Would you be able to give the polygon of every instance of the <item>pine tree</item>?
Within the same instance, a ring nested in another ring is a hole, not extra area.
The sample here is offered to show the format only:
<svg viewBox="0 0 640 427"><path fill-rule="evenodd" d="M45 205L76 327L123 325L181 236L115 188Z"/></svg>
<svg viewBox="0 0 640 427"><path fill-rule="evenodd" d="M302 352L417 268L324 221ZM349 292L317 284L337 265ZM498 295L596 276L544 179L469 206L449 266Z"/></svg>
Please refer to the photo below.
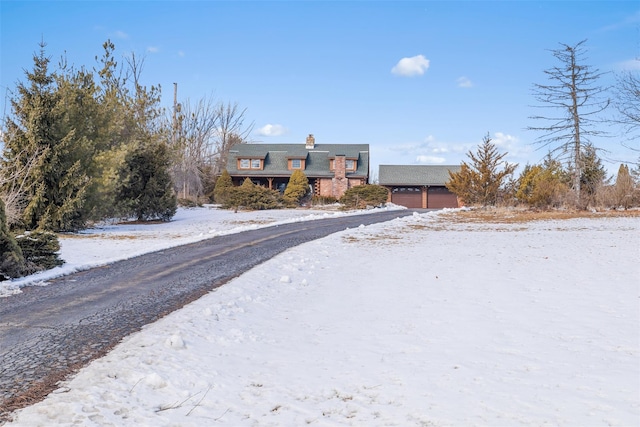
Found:
<svg viewBox="0 0 640 427"><path fill-rule="evenodd" d="M161 142L150 142L145 144L141 144L126 156L124 165L120 173L122 181L118 189L118 198L121 202L124 211L134 216L140 221L145 221L153 219L159 219L163 221L168 221L174 216L177 209L177 201L169 171L169 159L167 145Z"/></svg>
<svg viewBox="0 0 640 427"><path fill-rule="evenodd" d="M518 164L509 164L502 160L508 153L499 154L495 145L491 143L491 138L487 134L483 139L483 143L474 155L470 150L467 154L472 164L462 162L460 171L455 173L449 172L450 180L446 185L449 190L463 200L465 204L472 205L476 204L484 206L495 205L504 196L505 184L516 168Z"/></svg>
<svg viewBox="0 0 640 427"><path fill-rule="evenodd" d="M289 203L294 204L298 204L303 197L308 193L309 189L309 183L308 179L304 173L300 170L294 170L285 189L284 194L284 199Z"/></svg>

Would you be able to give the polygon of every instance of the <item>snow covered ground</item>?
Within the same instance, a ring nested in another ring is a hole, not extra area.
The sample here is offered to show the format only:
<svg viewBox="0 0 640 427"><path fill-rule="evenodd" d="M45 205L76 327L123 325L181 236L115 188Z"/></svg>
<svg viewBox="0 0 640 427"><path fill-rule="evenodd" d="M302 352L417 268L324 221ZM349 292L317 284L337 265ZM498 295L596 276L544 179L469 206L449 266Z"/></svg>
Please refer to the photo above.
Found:
<svg viewBox="0 0 640 427"><path fill-rule="evenodd" d="M23 278L0 282L0 297L5 297L20 292L20 288L31 285L47 285L47 280L75 272L175 246L182 245L213 237L279 224L359 214L376 211L342 211L330 206L323 209L274 210L257 212L234 212L227 210L219 210L212 206L192 209L179 208L171 222L158 224L103 224L76 234L60 235L61 257L65 262L63 266ZM402 207L391 205L387 209L401 209Z"/></svg>
<svg viewBox="0 0 640 427"><path fill-rule="evenodd" d="M290 250L257 267L197 301L130 336L105 357L95 361L42 402L17 412L13 426L304 426L474 426L640 426L640 218L580 219L509 224L473 224L450 221L440 214L429 213L344 231ZM235 215L220 211L182 211L173 225L117 227L123 237L114 241L112 228L90 233L93 237L63 239L62 253L74 266L102 262L89 248L94 244L106 258L118 243L118 252L146 241L137 251L158 247L152 235L187 239L191 215L228 215L221 221L262 222L265 215L280 221L284 211ZM218 226L201 229L204 236ZM144 231L146 239L133 238Z"/></svg>

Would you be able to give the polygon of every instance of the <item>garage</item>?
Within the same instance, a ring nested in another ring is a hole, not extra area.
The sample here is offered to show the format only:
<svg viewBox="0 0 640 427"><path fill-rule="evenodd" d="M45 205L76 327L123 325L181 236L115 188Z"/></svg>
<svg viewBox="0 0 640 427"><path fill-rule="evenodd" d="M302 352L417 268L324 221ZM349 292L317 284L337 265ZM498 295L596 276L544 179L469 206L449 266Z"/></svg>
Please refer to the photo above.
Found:
<svg viewBox="0 0 640 427"><path fill-rule="evenodd" d="M394 187L391 193L391 202L397 205L404 206L408 208L422 208L422 193L421 188L417 187Z"/></svg>
<svg viewBox="0 0 640 427"><path fill-rule="evenodd" d="M449 191L446 187L433 186L428 188L427 193L427 202L428 208L436 209L447 208L458 208L457 196Z"/></svg>
<svg viewBox="0 0 640 427"><path fill-rule="evenodd" d="M451 174L459 172L462 167L455 165L379 165L379 185L385 186L389 192L388 200L395 204L411 208L426 208L437 209L458 207L457 197L446 188L446 184L450 180Z"/></svg>

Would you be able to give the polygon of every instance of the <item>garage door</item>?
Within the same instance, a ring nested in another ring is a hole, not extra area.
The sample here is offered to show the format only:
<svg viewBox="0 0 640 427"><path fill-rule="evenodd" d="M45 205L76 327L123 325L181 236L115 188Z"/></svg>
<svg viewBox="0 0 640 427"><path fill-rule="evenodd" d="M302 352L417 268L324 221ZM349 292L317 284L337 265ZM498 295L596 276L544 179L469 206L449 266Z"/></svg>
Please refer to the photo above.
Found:
<svg viewBox="0 0 640 427"><path fill-rule="evenodd" d="M457 208L458 206L457 199L456 195L452 193L445 187L429 187L428 190L428 200L427 198L428 208L438 209L436 208Z"/></svg>
<svg viewBox="0 0 640 427"><path fill-rule="evenodd" d="M417 187L407 187L401 188L397 187L392 190L392 195L391 199L392 203L409 208L422 208L422 195L421 188Z"/></svg>

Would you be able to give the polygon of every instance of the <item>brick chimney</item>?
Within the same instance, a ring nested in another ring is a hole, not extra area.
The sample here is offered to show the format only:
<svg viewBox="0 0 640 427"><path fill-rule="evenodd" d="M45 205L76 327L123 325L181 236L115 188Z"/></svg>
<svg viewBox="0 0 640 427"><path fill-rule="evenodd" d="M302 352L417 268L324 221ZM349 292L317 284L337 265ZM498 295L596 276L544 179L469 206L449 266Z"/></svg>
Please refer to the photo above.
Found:
<svg viewBox="0 0 640 427"><path fill-rule="evenodd" d="M346 176L346 159L344 155L336 155L334 159L334 177L332 180L332 196L338 198L342 197L348 188L349 182Z"/></svg>
<svg viewBox="0 0 640 427"><path fill-rule="evenodd" d="M306 139L306 149L314 149L315 145L315 139L313 135L314 134L309 134L309 135Z"/></svg>

